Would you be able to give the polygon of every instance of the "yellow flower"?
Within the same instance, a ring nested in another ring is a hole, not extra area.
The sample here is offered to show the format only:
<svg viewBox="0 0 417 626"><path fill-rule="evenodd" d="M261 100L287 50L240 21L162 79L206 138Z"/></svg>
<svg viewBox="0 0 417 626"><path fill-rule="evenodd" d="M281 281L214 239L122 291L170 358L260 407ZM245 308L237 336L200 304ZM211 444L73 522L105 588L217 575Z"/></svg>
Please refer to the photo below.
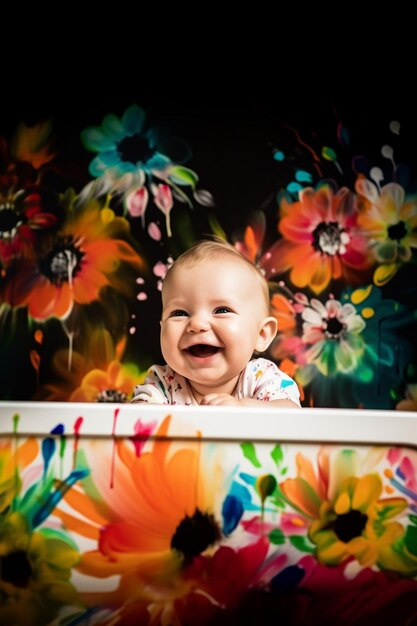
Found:
<svg viewBox="0 0 417 626"><path fill-rule="evenodd" d="M32 532L26 519L22 514L16 512L5 516L0 525L0 623L5 625L38 626L50 623L61 607L71 604L80 604L76 591L69 581L71 569L78 561L79 555L74 545L59 532L44 528L40 531Z"/></svg>
<svg viewBox="0 0 417 626"><path fill-rule="evenodd" d="M13 450L12 441L6 439L0 442L0 514L5 513L9 508L13 500L20 491L21 485L20 471L30 465L37 455L39 450L39 445L35 439L29 439L17 447L16 451Z"/></svg>
<svg viewBox="0 0 417 626"><path fill-rule="evenodd" d="M411 261L413 252L417 247L417 203L416 198L406 198L405 190L397 183L388 183L380 189L373 183L363 177L359 177L355 186L361 211L358 221L359 225L368 236L370 241L370 246L379 265L374 273L374 283L380 286L386 284L397 272L402 265Z"/></svg>
<svg viewBox="0 0 417 626"><path fill-rule="evenodd" d="M404 536L404 527L399 523L392 520L407 508L407 501L402 498L379 499L382 492L382 482L378 475L368 475L360 478L353 477L346 480L340 487L334 500L322 502L319 511L319 516L311 525L309 531L309 537L317 547L317 555L320 561L326 564L335 565L352 556L364 566L371 566L379 561L379 556L382 551L390 548L394 542Z"/></svg>
<svg viewBox="0 0 417 626"><path fill-rule="evenodd" d="M39 626L50 623L61 607L70 604L81 605L75 590L69 581L72 569L78 561L80 556L75 545L63 532L45 527L33 529L43 516L39 515L51 486L50 480L41 479L40 487L31 483L31 489L22 494L22 481L20 473L28 468L32 469L39 453L39 443L34 439L28 439L15 448L13 439L9 438L0 443L0 625Z"/></svg>
<svg viewBox="0 0 417 626"><path fill-rule="evenodd" d="M408 510L408 501L401 497L381 498L383 487L379 474L367 474L360 477L348 475L353 470L352 455L342 450L333 463L334 472L331 477L328 455L324 453L319 456L317 474L311 462L301 454L297 455L298 476L284 481L280 486L289 503L308 518L309 522L308 536L315 545L317 559L325 565L336 565L354 557L363 567L377 565L384 569L391 569L407 575L415 575L417 571L417 558L410 554L404 544L405 527L396 519Z"/></svg>

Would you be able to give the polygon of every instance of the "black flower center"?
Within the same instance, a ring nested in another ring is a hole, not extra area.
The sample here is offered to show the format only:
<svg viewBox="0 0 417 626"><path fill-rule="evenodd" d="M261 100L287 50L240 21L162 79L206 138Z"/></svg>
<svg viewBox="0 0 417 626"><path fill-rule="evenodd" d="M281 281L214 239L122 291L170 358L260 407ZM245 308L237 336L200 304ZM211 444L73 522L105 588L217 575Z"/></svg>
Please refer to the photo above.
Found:
<svg viewBox="0 0 417 626"><path fill-rule="evenodd" d="M336 255L340 250L342 243L341 236L344 231L337 222L321 222L315 229L312 234L313 238L313 242L312 244L314 249L331 256Z"/></svg>
<svg viewBox="0 0 417 626"><path fill-rule="evenodd" d="M8 204L2 204L0 207L0 240L6 240L15 237L17 230L23 223L21 216L18 216L11 206Z"/></svg>
<svg viewBox="0 0 417 626"><path fill-rule="evenodd" d="M407 234L408 230L406 225L404 221L401 221L396 224L389 227L387 232L390 239L396 241L400 242Z"/></svg>
<svg viewBox="0 0 417 626"><path fill-rule="evenodd" d="M180 552L184 555L185 562L189 562L196 556L200 554L221 538L220 528L213 515L207 513L203 513L197 508L192 516L185 516L178 525L171 540L171 548Z"/></svg>
<svg viewBox="0 0 417 626"><path fill-rule="evenodd" d="M101 391L96 398L96 402L117 403L121 403L126 402L127 396L125 393L115 389L107 389Z"/></svg>
<svg viewBox="0 0 417 626"><path fill-rule="evenodd" d="M336 317L331 317L333 318L323 320L325 325L324 331L327 338L332 339L338 339L342 335L346 328L346 325L342 324Z"/></svg>
<svg viewBox="0 0 417 626"><path fill-rule="evenodd" d="M72 238L68 237L59 241L55 246L40 263L41 272L55 285L60 286L65 282L71 282L80 270L82 258L84 257L84 253L77 247L73 243Z"/></svg>
<svg viewBox="0 0 417 626"><path fill-rule="evenodd" d="M366 525L368 516L357 510L353 509L347 513L338 515L336 520L328 527L333 530L337 536L342 542L346 543L352 539L361 535Z"/></svg>
<svg viewBox="0 0 417 626"><path fill-rule="evenodd" d="M32 567L25 551L15 551L0 557L0 579L19 588L26 588L32 575Z"/></svg>
<svg viewBox="0 0 417 626"><path fill-rule="evenodd" d="M138 163L145 163L152 157L155 152L149 145L148 141L139 134L125 137L118 143L117 148L120 157L122 161L133 163L135 165Z"/></svg>

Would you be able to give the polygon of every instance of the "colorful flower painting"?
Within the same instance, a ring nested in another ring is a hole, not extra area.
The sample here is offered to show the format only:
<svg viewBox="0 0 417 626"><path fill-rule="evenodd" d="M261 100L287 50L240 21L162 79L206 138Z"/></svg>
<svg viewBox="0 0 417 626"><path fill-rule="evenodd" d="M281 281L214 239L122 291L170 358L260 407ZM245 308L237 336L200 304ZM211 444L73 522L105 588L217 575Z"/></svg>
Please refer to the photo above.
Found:
<svg viewBox="0 0 417 626"><path fill-rule="evenodd" d="M417 453L412 446L378 444L308 443L277 441L270 418L261 441L245 437L241 440L221 438L222 427L204 433L209 422L195 409L167 415L164 406L155 411L135 405L91 406L46 403L7 403L0 409L0 622L5 626L73 626L142 624L152 626L184 626L269 623L272 611L295 626L307 623L384 623L386 617L400 626L411 624L417 608Z"/></svg>
<svg viewBox="0 0 417 626"><path fill-rule="evenodd" d="M270 286L271 313L278 321L277 337L265 355L297 381L304 407L325 407L415 410L417 291L415 276L417 253L417 172L414 141L415 116L396 100L394 112L379 101L373 109L370 97L353 108L341 99L327 103L317 100L306 107L290 95L270 102L257 95L229 107L226 103L213 106L192 97L182 101L121 96L97 97L97 103L80 100L54 112L20 108L22 120L17 120L14 110L0 118L0 399L103 402L128 402L150 366L163 362L159 347L160 293L166 271L176 258L198 240L215 235L227 240L261 269Z"/></svg>

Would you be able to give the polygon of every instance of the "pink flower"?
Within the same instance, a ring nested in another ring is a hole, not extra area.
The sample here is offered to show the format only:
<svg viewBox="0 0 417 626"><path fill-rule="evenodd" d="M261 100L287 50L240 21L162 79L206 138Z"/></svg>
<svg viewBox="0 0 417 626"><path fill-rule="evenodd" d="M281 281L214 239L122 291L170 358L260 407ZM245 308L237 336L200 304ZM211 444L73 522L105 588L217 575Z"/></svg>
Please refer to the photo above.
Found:
<svg viewBox="0 0 417 626"><path fill-rule="evenodd" d="M166 220L166 226L168 238L172 236L170 225L170 212L173 206L173 199L171 190L168 184L159 184L158 186L152 185L152 191L154 195L154 201L157 207L165 214Z"/></svg>
<svg viewBox="0 0 417 626"><path fill-rule="evenodd" d="M144 229L145 223L144 218L146 209L148 204L149 194L147 188L143 186L140 188L135 190L127 196L126 201L126 206L129 213L132 217L141 217L142 226Z"/></svg>

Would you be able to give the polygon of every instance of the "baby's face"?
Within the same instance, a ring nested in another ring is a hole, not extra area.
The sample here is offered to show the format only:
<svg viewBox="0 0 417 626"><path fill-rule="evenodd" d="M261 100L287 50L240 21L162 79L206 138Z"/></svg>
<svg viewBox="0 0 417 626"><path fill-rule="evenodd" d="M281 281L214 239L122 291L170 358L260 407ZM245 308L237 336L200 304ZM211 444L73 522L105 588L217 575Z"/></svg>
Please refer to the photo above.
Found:
<svg viewBox="0 0 417 626"><path fill-rule="evenodd" d="M239 375L249 361L255 349L262 350L266 348L261 337L261 329L268 312L260 282L250 267L237 259L222 257L198 263L191 267L174 267L163 289L163 311L161 325L161 349L166 363L174 370L189 380L195 389L202 393L218 392L231 393Z"/></svg>

